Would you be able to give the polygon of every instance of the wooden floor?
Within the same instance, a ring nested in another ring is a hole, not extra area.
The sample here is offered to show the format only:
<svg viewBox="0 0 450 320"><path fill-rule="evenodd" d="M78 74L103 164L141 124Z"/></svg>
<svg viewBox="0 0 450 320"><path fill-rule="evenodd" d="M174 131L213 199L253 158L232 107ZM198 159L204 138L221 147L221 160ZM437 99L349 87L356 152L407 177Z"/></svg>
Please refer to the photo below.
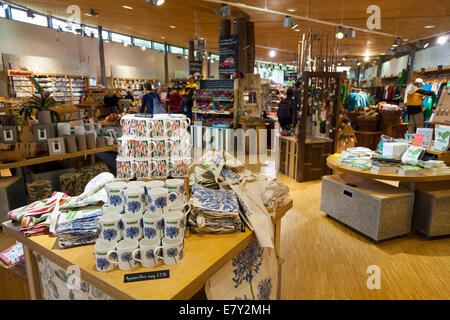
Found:
<svg viewBox="0 0 450 320"><path fill-rule="evenodd" d="M377 245L336 221L325 217L320 210L321 181L298 183L286 176L278 174L279 179L290 187L291 197L294 201L294 208L282 219L281 254L286 260L283 271L282 286L282 299L450 299L450 238L427 241L421 234L414 234L383 242ZM368 277L366 270L369 265L378 265L381 270L381 290L369 290L366 285Z"/></svg>

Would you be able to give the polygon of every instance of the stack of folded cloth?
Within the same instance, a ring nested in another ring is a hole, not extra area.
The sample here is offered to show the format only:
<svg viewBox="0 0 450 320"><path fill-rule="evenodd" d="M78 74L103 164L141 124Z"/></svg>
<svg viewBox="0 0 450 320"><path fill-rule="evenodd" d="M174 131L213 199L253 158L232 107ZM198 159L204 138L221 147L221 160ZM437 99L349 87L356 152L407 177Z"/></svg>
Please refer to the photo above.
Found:
<svg viewBox="0 0 450 320"><path fill-rule="evenodd" d="M214 190L205 188L195 183L194 185L191 199L192 207L193 208L189 217L189 223L193 232L202 233L231 233L241 231L242 223L239 214L240 213L238 200L236 195L233 191L221 190Z"/></svg>
<svg viewBox="0 0 450 320"><path fill-rule="evenodd" d="M21 227L20 231L24 233L25 236L29 236L33 234L48 233L49 229L49 220L58 202L61 207L70 197L66 194L59 192L54 192L50 198L40 200L19 208L12 210L8 213L8 217L12 220L20 223Z"/></svg>
<svg viewBox="0 0 450 320"><path fill-rule="evenodd" d="M94 243L97 239L100 233L99 226L97 222L98 217L102 215L101 207L95 206L90 206L82 208L73 209L63 212L61 212L54 232L54 235L58 236L58 245L62 248L67 248L87 244Z"/></svg>
<svg viewBox="0 0 450 320"><path fill-rule="evenodd" d="M197 184L207 188L214 189L218 189L220 188L218 184L215 180L214 176L211 171L212 170L202 168L201 166L196 166L193 172L190 177L190 185L192 185Z"/></svg>

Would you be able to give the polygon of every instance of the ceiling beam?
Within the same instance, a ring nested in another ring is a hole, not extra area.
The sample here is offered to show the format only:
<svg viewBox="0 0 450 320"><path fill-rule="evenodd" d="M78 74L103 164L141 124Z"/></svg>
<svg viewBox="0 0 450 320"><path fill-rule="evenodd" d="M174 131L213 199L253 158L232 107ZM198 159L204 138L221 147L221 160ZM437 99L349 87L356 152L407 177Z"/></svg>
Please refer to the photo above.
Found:
<svg viewBox="0 0 450 320"><path fill-rule="evenodd" d="M235 7L256 11L280 15L284 17L288 15L293 18L310 22L314 23L327 25L337 27L351 28L358 31L368 33L374 34L382 36L397 38L399 36L393 34L385 33L368 29L367 29L339 24L323 20L316 19L298 15L288 14L286 12L282 12L265 8L257 7L239 3L228 2L219 0L203 0L207 2L224 4Z"/></svg>

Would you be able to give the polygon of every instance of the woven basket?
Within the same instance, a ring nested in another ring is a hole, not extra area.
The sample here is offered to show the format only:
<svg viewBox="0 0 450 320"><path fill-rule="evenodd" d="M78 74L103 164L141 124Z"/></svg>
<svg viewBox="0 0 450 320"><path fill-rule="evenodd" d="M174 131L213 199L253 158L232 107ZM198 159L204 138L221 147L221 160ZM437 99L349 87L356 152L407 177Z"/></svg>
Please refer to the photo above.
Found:
<svg viewBox="0 0 450 320"><path fill-rule="evenodd" d="M374 117L367 117L361 116L357 118L357 120L359 131L377 131L379 122L379 118L378 116Z"/></svg>
<svg viewBox="0 0 450 320"><path fill-rule="evenodd" d="M396 124L401 122L401 116L403 112L403 110L384 110L380 108L379 111L381 121L383 125L387 125Z"/></svg>

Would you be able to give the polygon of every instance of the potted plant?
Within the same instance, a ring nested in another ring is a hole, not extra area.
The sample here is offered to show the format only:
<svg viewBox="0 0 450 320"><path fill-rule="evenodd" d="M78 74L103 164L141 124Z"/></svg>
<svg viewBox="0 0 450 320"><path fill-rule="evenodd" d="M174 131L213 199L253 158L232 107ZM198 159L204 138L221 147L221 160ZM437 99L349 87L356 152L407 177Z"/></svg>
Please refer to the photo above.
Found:
<svg viewBox="0 0 450 320"><path fill-rule="evenodd" d="M37 118L40 124L51 124L52 122L56 122L60 120L59 115L56 111L49 109L60 104L55 98L51 96L50 92L46 92L40 89L37 94L33 94L32 97L22 104L21 109L19 112L20 115L24 115L25 120L31 119L32 112L34 108L37 112Z"/></svg>

